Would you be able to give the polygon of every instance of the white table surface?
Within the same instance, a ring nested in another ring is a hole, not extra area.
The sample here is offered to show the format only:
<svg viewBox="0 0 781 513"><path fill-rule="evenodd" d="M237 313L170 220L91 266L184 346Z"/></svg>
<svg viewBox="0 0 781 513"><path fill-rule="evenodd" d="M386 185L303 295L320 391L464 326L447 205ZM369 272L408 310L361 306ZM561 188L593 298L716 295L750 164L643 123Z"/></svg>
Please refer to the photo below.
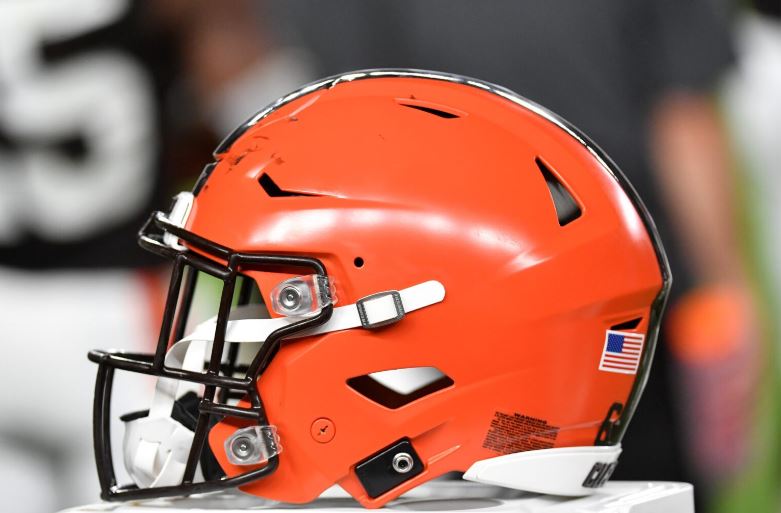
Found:
<svg viewBox="0 0 781 513"><path fill-rule="evenodd" d="M463 481L431 481L385 506L385 510L398 510L406 512L421 512L444 511L450 512L479 511L534 513L542 512L559 513L575 512L582 513L694 513L693 488L690 484L671 482L609 482L592 496L569 498L530 494ZM235 492L212 494L182 498L120 503L103 503L68 509L67 513L94 513L101 512L124 513L173 513L179 511L221 511L232 513L260 510L270 513L288 513L292 510L314 510L332 513L366 511L356 502L339 489L332 488L316 501L303 505L293 505L269 501Z"/></svg>

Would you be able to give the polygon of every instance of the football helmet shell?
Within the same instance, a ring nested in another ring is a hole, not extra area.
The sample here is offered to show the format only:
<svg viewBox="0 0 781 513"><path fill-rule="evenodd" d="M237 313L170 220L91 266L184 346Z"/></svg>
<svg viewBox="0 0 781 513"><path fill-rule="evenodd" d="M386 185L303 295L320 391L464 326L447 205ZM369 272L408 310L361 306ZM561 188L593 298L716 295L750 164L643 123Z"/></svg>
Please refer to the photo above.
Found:
<svg viewBox="0 0 781 513"><path fill-rule="evenodd" d="M164 237L142 231L142 243L179 261L197 261L230 284L222 302L229 305L237 272L252 279L264 294L307 269L326 278L339 300L268 335L242 380L222 373L223 344L232 342L227 305L210 329L215 342L202 380L163 363L170 344L187 334L170 335L183 271L175 271L165 324L156 355L142 361L97 351L90 357L101 364L96 399L96 452L105 498L177 495L238 484L246 492L283 502L308 502L336 483L367 507L377 507L427 480L455 471L478 475L475 463L521 452L604 446L617 448L647 380L662 312L671 279L663 248L650 216L621 172L590 140L558 116L504 88L458 76L411 70L368 70L325 79L284 97L243 124L220 145L184 206L152 219ZM110 442L104 432L110 377L114 367L205 384L187 466L194 467L203 451L211 452L225 477L194 483L192 467L181 484L132 490L116 488L106 447ZM273 426L283 451L252 465L240 464L228 449L237 431L254 425ZM378 325L361 318L348 329L329 328L349 310L360 312L377 293L396 309ZM433 368L437 378L406 394L382 384L381 372ZM415 311L407 309L416 286L432 283L441 294ZM572 493L603 483L617 455L604 468L588 469ZM219 402L213 394L221 387L247 392L237 403ZM284 322L283 316L271 309L269 322Z"/></svg>

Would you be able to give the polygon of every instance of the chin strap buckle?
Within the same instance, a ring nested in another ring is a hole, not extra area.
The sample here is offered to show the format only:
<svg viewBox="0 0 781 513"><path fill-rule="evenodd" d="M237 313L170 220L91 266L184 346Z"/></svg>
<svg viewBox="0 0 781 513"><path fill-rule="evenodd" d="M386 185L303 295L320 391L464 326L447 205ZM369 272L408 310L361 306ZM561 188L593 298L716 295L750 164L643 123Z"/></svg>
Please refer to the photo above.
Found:
<svg viewBox="0 0 781 513"><path fill-rule="evenodd" d="M399 291L394 290L392 291L386 291L370 295L360 299L356 302L356 306L360 320L362 326L367 329L374 329L396 323L405 317L405 312L404 305Z"/></svg>

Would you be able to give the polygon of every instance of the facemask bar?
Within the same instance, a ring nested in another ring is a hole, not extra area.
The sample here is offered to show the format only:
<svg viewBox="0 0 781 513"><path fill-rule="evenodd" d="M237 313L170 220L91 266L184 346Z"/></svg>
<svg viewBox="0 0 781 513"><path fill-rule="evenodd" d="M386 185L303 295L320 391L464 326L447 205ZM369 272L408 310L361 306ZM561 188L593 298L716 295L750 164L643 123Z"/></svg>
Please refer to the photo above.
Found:
<svg viewBox="0 0 781 513"><path fill-rule="evenodd" d="M327 277L325 268L319 260L307 257L248 253L238 253L171 224L161 212L155 212L139 232L139 242L142 247L162 256L173 259L174 265L159 338L154 355L93 350L88 354L89 359L98 364L93 415L94 450L103 500L114 501L179 496L216 491L243 485L273 473L278 466L278 456L272 456L264 466L230 478L199 482L192 482L211 427L211 418L233 417L250 420L261 426L269 425L256 384L257 379L273 359L283 338L328 322L334 307L328 304L317 314L277 329L269 335L242 377L234 377L236 354L235 344L229 348L227 368L222 363L226 328L239 272L241 268L272 266L309 268L314 274ZM113 377L115 369L196 383L204 386L204 393L199 405L199 414L182 481L179 485L139 488L134 485L118 487L111 454L110 423L110 408ZM212 350L206 372L202 373L166 367L164 362L169 343L184 337L188 306L194 292L197 270L223 280L223 286ZM223 265L192 251L182 250L165 244L163 237L167 232L192 247L227 263ZM225 400L234 393L248 396L250 408L226 404ZM247 284L239 290L239 302L246 301L250 292ZM175 327L177 304L182 310ZM214 400L218 387L221 391L218 400ZM153 227L161 233L152 233Z"/></svg>
<svg viewBox="0 0 781 513"><path fill-rule="evenodd" d="M228 347L227 361L222 372L228 376L232 376L237 372L242 370L246 373L248 368L239 369L236 364L239 352L239 345L234 343ZM249 304L250 299L252 292L252 282L250 277L244 276L240 287L237 305L241 306ZM230 390L226 388L221 388L219 393L218 400L219 403L226 403L230 396ZM174 340L181 340L184 335L184 329L187 321L186 316L182 320L181 325ZM191 290L184 292L189 294L189 301L191 301L195 286L193 283ZM192 268L192 281L195 282L198 273Z"/></svg>

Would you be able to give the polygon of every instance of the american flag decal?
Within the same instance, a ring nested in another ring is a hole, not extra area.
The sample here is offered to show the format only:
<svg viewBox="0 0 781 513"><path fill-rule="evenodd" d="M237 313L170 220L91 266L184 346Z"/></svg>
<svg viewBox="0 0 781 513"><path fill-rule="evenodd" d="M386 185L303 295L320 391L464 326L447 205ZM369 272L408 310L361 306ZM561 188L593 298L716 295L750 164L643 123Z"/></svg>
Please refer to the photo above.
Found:
<svg viewBox="0 0 781 513"><path fill-rule="evenodd" d="M608 330L607 332L598 370L609 372L628 374L636 374L639 364L645 337L643 334Z"/></svg>

